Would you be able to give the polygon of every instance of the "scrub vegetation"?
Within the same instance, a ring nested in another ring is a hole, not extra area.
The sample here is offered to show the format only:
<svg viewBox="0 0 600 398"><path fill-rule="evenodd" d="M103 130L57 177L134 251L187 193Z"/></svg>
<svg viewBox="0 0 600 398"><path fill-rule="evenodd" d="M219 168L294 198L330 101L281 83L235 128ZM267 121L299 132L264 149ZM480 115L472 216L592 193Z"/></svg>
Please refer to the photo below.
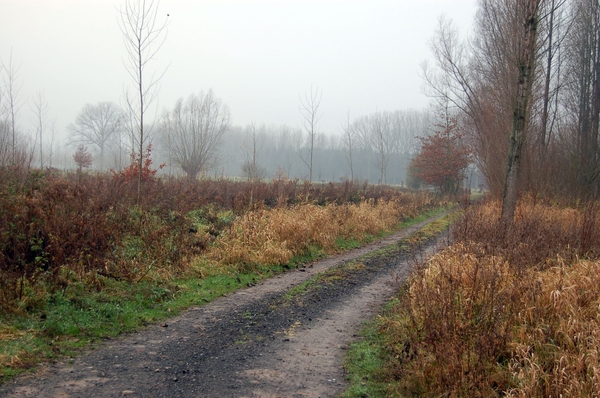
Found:
<svg viewBox="0 0 600 398"><path fill-rule="evenodd" d="M378 319L365 329L366 339L354 346L348 366L353 384L347 396L440 396L593 396L598 394L598 313L600 294L597 288L600 279L600 233L595 227L600 220L595 203L579 209L525 199L518 206L514 223L506 224L500 221L501 202L493 201L471 208L453 230L454 243L421 265Z"/></svg>
<svg viewBox="0 0 600 398"><path fill-rule="evenodd" d="M440 137L429 136L409 169L412 176L434 183L433 177L443 182L444 173L428 176L422 168L436 163L418 161L432 150L439 153L431 159L443 160L442 153L451 154L453 148L442 141L428 147L436 138L450 139L452 130L463 132L471 157L484 176L489 196L487 203L471 208L454 228L452 244L418 267L391 307L371 325L364 343L380 361L358 386L371 389L351 388L350 396L475 396L563 397L599 395L598 341L600 241L598 206L599 190L600 56L598 31L600 8L597 1L489 1L478 1L473 30L464 41L451 21L442 18L431 44L434 63L424 65L423 75L430 94L446 109L447 121L456 118L458 124ZM460 151L449 160L460 163Z"/></svg>
<svg viewBox="0 0 600 398"><path fill-rule="evenodd" d="M137 200L136 181L121 173L95 175L16 169L0 174L0 371L4 378L31 367L40 361L71 353L82 346L171 316L191 305L203 304L217 297L313 259L353 247L383 233L398 229L404 222L445 203L427 193L408 193L395 188L348 182L337 184L313 184L280 178L269 182L236 182L225 180L164 180L146 172L141 201Z"/></svg>

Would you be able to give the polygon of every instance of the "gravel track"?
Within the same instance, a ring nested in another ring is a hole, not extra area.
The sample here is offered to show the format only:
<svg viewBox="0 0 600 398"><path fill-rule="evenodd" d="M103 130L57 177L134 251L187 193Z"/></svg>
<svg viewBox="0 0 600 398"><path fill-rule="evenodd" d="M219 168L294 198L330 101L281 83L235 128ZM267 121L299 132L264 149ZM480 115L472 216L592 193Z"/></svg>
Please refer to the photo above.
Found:
<svg viewBox="0 0 600 398"><path fill-rule="evenodd" d="M410 273L412 260L395 244L443 214L403 230L382 240L345 253L312 263L305 268L283 274L216 300L204 306L192 308L165 323L150 326L140 331L104 341L100 346L76 358L41 366L35 373L22 376L0 387L0 396L13 397L270 397L330 397L340 393L346 385L343 364L346 347L355 339L362 323L371 319ZM284 296L289 290L319 273L390 245L386 254L374 255L361 260L364 266L342 273L342 277L333 278L289 299Z"/></svg>

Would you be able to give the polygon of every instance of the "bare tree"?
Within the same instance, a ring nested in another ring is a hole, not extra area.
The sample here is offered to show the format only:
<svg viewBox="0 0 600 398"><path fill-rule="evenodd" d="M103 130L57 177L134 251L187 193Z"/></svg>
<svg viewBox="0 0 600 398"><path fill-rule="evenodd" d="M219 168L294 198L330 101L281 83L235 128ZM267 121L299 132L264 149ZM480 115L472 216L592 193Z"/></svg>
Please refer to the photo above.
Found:
<svg viewBox="0 0 600 398"><path fill-rule="evenodd" d="M442 20L432 47L436 63L434 70L426 67L424 75L432 96L443 99L463 113L462 120L475 155L475 161L485 176L489 187L494 195L505 197L508 175L515 180L509 184L515 191L511 190L506 201L508 205L517 188L513 183L529 184L537 178L531 174L536 171L533 147L538 143L547 142L547 128L536 129L546 137L538 139L532 133L529 121L536 98L533 90L540 75L535 68L535 59L539 56L538 29L540 0L535 1L535 15L532 20L527 20L527 11L532 5L530 0L516 2L512 0L480 0L475 25L477 31L468 43L459 41L456 29L449 22ZM516 178L521 172L521 163L528 165L526 170L528 179ZM533 21L535 26L533 36L529 35ZM527 119L523 125L515 122L523 118ZM534 46L524 51L528 45ZM530 139L525 139L526 131Z"/></svg>
<svg viewBox="0 0 600 398"><path fill-rule="evenodd" d="M309 181L312 182L313 176L313 162L315 145L315 141L318 135L318 123L322 115L319 110L322 97L322 92L319 92L318 86L315 90L311 85L310 95L309 93L305 93L304 98L300 95L300 104L299 108L303 118L303 126L307 134L307 139L305 145L305 147L308 152L308 159L306 159L301 155L301 160L305 163L309 170Z"/></svg>
<svg viewBox="0 0 600 398"><path fill-rule="evenodd" d="M42 91L38 91L35 96L32 103L31 108L34 116L33 121L36 131L35 140L39 145L40 168L44 168L44 160L43 145L44 133L47 126L48 122L47 118L48 106L44 93Z"/></svg>
<svg viewBox="0 0 600 398"><path fill-rule="evenodd" d="M355 181L354 180L353 155L356 144L356 132L354 128L350 122L350 113L348 110L346 121L341 125L342 139L343 147L350 170L351 181Z"/></svg>
<svg viewBox="0 0 600 398"><path fill-rule="evenodd" d="M166 71L157 77L153 75L147 80L147 66L154 58L166 40L167 20L160 24L158 17L159 0L125 0L124 5L119 9L120 15L120 26L128 56L125 66L135 84L136 96L126 94L126 102L130 113L136 116L133 126L138 133L137 138L137 148L139 161L138 168L138 202L141 196L144 145L146 138L144 130L145 116L150 105L157 96L157 84Z"/></svg>
<svg viewBox="0 0 600 398"><path fill-rule="evenodd" d="M379 184L386 184L386 174L393 142L391 126L391 116L389 112L375 112L377 113L362 117L356 120L353 125L357 135L361 142L361 146L365 149L375 154L375 159L374 163L379 172Z"/></svg>
<svg viewBox="0 0 600 398"><path fill-rule="evenodd" d="M192 95L185 102L181 99L177 101L173 110L164 116L161 125L162 134L164 139L170 142L171 157L177 161L189 178L195 179L200 172L205 172L216 164L219 147L223 136L229 129L230 112L227 106L214 96L210 89L206 94Z"/></svg>
<svg viewBox="0 0 600 398"><path fill-rule="evenodd" d="M389 113L382 112L378 112L371 118L371 144L374 151L377 155L376 164L380 172L379 184L386 184L387 166L388 166L392 140L391 140L390 117Z"/></svg>
<svg viewBox="0 0 600 398"><path fill-rule="evenodd" d="M122 110L115 104L111 102L100 102L96 105L86 104L78 114L74 124L69 125L68 129L71 133L70 140L71 144L90 146L98 155L100 162L100 169L104 168L105 157L107 149L118 141L124 129L124 116Z"/></svg>
<svg viewBox="0 0 600 398"><path fill-rule="evenodd" d="M253 122L247 128L246 137L248 138L243 143L242 148L244 155L244 161L242 165L242 175L248 179L254 181L262 179L266 176L266 169L258 164L257 159L257 155L261 150L264 143L264 136L258 133L255 123Z"/></svg>
<svg viewBox="0 0 600 398"><path fill-rule="evenodd" d="M465 43L460 41L456 26L448 19L441 17L438 23L438 27L435 36L430 45L436 64L432 67L427 61L422 64L423 76L426 85L425 90L427 95L435 99L450 103L466 114L471 114L477 110L477 94L469 65L471 50Z"/></svg>
<svg viewBox="0 0 600 398"><path fill-rule="evenodd" d="M571 177L576 183L573 190L578 192L579 196L588 198L600 195L600 132L599 128L600 122L600 5L597 0L581 0L572 3L571 11L573 27L568 33L565 54L567 58L565 62L565 91L563 101L565 108L565 117L567 121L563 139L569 150L570 157L576 160L573 165L575 172Z"/></svg>
<svg viewBox="0 0 600 398"><path fill-rule="evenodd" d="M5 101L3 86L0 86L0 166L5 166L9 164L12 158L11 141L10 123L8 117ZM3 68L0 64L0 74L3 74Z"/></svg>
<svg viewBox="0 0 600 398"><path fill-rule="evenodd" d="M540 100L540 126L538 147L540 160L543 162L549 145L552 140L552 133L557 114L556 104L559 97L559 89L561 85L561 78L560 73L562 61L560 57L563 43L566 37L566 33L569 29L564 29L565 20L564 11L566 0L549 0L541 3L542 11L546 16L540 19L540 23L543 23L543 36L540 41L540 59L538 62L544 67L540 71L543 76L543 83L542 92Z"/></svg>
<svg viewBox="0 0 600 398"><path fill-rule="evenodd" d="M16 126L19 111L23 105L20 94L22 83L19 83L18 78L18 74L20 67L13 64L12 53L12 49L11 52L8 65L3 64L4 74L4 83L5 89L6 107L8 111L12 142L11 146L12 156L12 161L13 165L19 164L19 154L24 155L23 150L24 149L19 147L26 144L20 142Z"/></svg>
<svg viewBox="0 0 600 398"><path fill-rule="evenodd" d="M12 161L12 152L10 124L6 119L2 118L0 121L0 166L5 166L9 165Z"/></svg>
<svg viewBox="0 0 600 398"><path fill-rule="evenodd" d="M390 121L391 136L390 149L391 153L408 155L416 153L420 148L420 143L418 137L424 137L429 135L431 131L432 116L430 112L426 110L419 111L410 109L408 110L399 110L395 111L389 115Z"/></svg>
<svg viewBox="0 0 600 398"><path fill-rule="evenodd" d="M53 166L53 159L55 154L55 150L54 149L57 135L56 132L56 118L54 118L50 123L49 127L50 133L50 135L48 145L48 167L52 168Z"/></svg>
<svg viewBox="0 0 600 398"><path fill-rule="evenodd" d="M522 152L526 137L527 124L534 77L534 67L538 22L538 11L541 0L529 0L517 4L519 15L522 19L522 32L519 32L522 39L519 43L521 47L519 52L518 67L517 89L514 104L507 169L506 181L503 195L502 218L509 221L513 220L516 207Z"/></svg>

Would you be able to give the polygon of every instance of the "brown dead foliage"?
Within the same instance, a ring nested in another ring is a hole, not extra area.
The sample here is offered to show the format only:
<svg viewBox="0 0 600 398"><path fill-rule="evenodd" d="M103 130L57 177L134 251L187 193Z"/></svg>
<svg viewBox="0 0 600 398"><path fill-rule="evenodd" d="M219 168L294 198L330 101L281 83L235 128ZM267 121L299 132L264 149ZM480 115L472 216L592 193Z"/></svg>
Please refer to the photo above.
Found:
<svg viewBox="0 0 600 398"><path fill-rule="evenodd" d="M381 377L390 383L390 393L432 396L514 396L525 397L596 396L600 393L598 355L600 347L600 260L597 254L600 247L600 234L592 227L599 221L597 212L584 209L563 208L524 201L520 205L514 225L502 225L499 221L499 204L494 202L470 210L455 230L456 243L433 257L414 274L400 296L400 301L389 314L381 318L381 330L384 335L389 362Z"/></svg>
<svg viewBox="0 0 600 398"><path fill-rule="evenodd" d="M93 288L102 289L102 278L111 278L135 282L145 278L168 279L189 269L192 258L204 252L228 225L218 220L218 212L229 211L235 217L248 213L242 223L253 217L259 219L269 208L278 207L280 221L279 230L285 228L287 218L283 209L300 207L300 203L310 204L316 209L328 203L344 206L366 200L383 201L393 200L402 206L431 200L427 194L412 196L393 188L346 181L339 184L312 184L296 180L280 179L269 182L237 182L226 180L201 180L149 178L143 185L141 200L137 203L137 186L117 173L109 174L64 173L57 170L35 170L2 168L0 172L0 311L13 311L16 303L33 294L31 303L44 299L44 293L62 288L74 281L81 281ZM203 213L202 222L210 225L200 234L190 213L194 211ZM301 229L301 225L289 225L288 230ZM300 244L289 240L288 248Z"/></svg>
<svg viewBox="0 0 600 398"><path fill-rule="evenodd" d="M286 264L295 256L303 255L310 251L311 247L317 247L328 253L335 251L337 239L353 240L361 240L367 235L390 230L404 220L413 216L432 202L428 196L412 196L409 201L406 195L399 195L396 200L383 201L368 200L357 204L346 204L340 205L332 203L322 206L308 203L287 208L261 209L250 211L241 216L226 232L219 237L206 256L220 266L233 266L245 268L258 264Z"/></svg>

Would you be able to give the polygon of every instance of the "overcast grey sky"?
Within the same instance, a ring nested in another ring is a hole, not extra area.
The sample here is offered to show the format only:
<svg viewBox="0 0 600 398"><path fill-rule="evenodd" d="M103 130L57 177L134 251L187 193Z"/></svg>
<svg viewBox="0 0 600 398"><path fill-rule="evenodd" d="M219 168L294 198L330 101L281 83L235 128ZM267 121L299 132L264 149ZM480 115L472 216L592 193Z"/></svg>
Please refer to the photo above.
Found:
<svg viewBox="0 0 600 398"><path fill-rule="evenodd" d="M358 1L333 0L161 0L159 15L170 20L167 39L152 66L159 72L170 65L162 80L157 104L160 110L172 107L178 98L210 89L231 108L232 123L244 125L251 122L300 126L299 95L309 90L312 85L323 91L320 131L336 134L349 109L353 118L376 111L425 107L428 101L421 91L420 64L430 56L428 44L434 33L439 16L443 14L455 21L464 34L470 30L477 0L380 0ZM119 0L0 0L0 60L7 64L12 49L13 64L21 66L17 78L23 83L21 94L24 101L31 101L38 90L44 91L49 107L49 116L57 116L57 126L62 132L85 104L106 101L120 102L125 86L131 83L122 61L126 53L118 23L118 9L123 2ZM24 129L30 128L30 108L26 103L20 112L19 123Z"/></svg>

